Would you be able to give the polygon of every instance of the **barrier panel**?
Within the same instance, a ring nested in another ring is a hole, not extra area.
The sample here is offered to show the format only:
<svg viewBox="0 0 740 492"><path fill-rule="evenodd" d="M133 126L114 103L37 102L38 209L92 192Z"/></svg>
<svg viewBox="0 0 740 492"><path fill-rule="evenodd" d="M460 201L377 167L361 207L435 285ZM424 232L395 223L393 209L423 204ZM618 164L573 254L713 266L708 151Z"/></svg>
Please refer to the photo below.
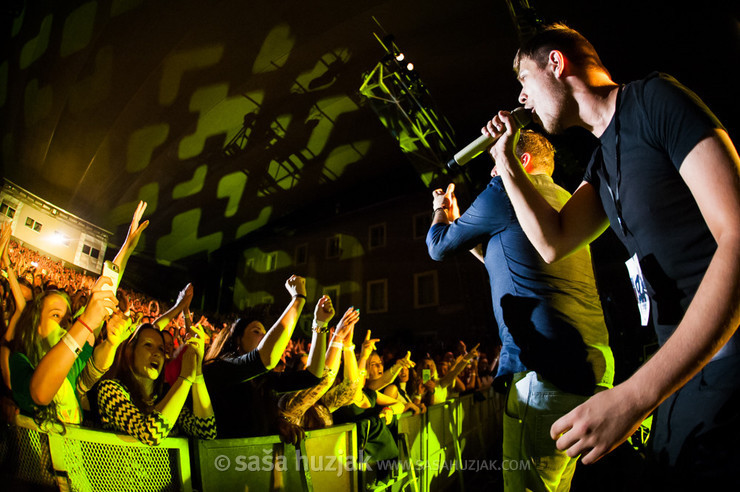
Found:
<svg viewBox="0 0 740 492"><path fill-rule="evenodd" d="M364 490L366 481L373 478L357 461L361 458L355 424L345 424L308 432L298 448L281 443L278 436L206 441L175 437L166 439L157 447L143 445L131 436L67 425L65 434L43 432L29 417L19 416L15 425L2 428L0 438L0 482L5 490L68 490L84 492L150 491L221 492L252 490L355 491ZM398 418L399 465L388 482L376 486L375 490L426 492L464 489L464 469L471 460L488 458L494 446L500 446L501 424L501 396L491 391L484 395L466 395L428 408L427 413L418 415L404 414Z"/></svg>
<svg viewBox="0 0 740 492"><path fill-rule="evenodd" d="M221 492L253 490L313 490L356 491L358 482L357 443L356 427L352 423L306 432L306 438L298 448L281 443L278 436L270 436L241 439L225 439L194 442L194 461L197 465L196 480L202 492Z"/></svg>

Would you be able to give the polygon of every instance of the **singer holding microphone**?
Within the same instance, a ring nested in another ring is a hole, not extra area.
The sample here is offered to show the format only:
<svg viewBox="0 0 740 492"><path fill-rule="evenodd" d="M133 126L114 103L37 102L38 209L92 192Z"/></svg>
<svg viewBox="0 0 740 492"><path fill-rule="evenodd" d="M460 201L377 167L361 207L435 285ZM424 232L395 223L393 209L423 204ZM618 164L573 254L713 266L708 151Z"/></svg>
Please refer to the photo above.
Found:
<svg viewBox="0 0 740 492"><path fill-rule="evenodd" d="M654 410L645 477L641 481L647 490L740 490L738 437L740 429L740 276L740 157L725 128L698 96L667 74L654 73L641 80L620 84L614 81L587 38L564 24L547 25L521 45L513 63L522 88L518 101L533 111L533 118L549 133L559 133L578 125L600 139L580 185L566 205L555 209L542 200L514 155L515 134L507 111L497 114L482 131L497 139L491 151L520 224L534 246L548 261L557 262L590 242L610 226L631 256L626 265L637 291L645 285L648 302L638 304L645 324L651 319L661 348L629 378L606 391L600 392L553 424L550 435L569 456L581 455L583 464L593 463L625 441Z"/></svg>
<svg viewBox="0 0 740 492"><path fill-rule="evenodd" d="M614 374L614 359L608 344L608 335L594 279L589 248L585 248L554 265L545 263L524 234L494 164L491 181L461 216L451 183L445 191L438 189L433 192L433 219L426 240L430 256L437 262L460 252L472 251L484 264L489 276L494 315L502 344L499 367L494 386L498 391L508 391L503 426L503 459L517 466L503 466L505 491L563 491L569 489L577 459L558 449L548 435L551 423L585 401L596 392L611 387ZM551 176L554 168L554 148L544 136L527 130L520 131L522 110L518 120L510 119L520 137L515 152L535 189L552 206L558 209L571 197L565 190L554 183ZM466 160L458 154L455 162L460 166ZM489 134L488 147L496 142Z"/></svg>

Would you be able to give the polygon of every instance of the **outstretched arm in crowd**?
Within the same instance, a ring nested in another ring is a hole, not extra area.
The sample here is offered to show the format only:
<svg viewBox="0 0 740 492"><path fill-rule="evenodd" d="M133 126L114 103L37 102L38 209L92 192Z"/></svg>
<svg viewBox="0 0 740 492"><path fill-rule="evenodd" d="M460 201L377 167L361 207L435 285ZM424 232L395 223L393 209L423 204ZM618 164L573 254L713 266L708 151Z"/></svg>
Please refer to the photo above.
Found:
<svg viewBox="0 0 740 492"><path fill-rule="evenodd" d="M334 315L335 311L330 298L324 295L316 304L312 329L312 341L308 356L306 369L320 379L323 375L326 355L326 340L328 329L328 324Z"/></svg>
<svg viewBox="0 0 740 492"><path fill-rule="evenodd" d="M306 295L305 278L294 275L287 280L285 285L292 298L290 303L276 323L265 335L258 346L258 350L261 359L265 367L269 370L273 369L280 362L282 355L286 348L290 339L306 300Z"/></svg>
<svg viewBox="0 0 740 492"><path fill-rule="evenodd" d="M379 391L393 382L404 367L410 369L414 367L415 363L410 358L412 353L408 352L405 357L395 361L394 364L377 379L367 382L367 387L374 390Z"/></svg>
<svg viewBox="0 0 740 492"><path fill-rule="evenodd" d="M458 356L454 364L443 377L440 378L438 383L442 388L451 386L456 380L458 376L465 368L478 354L477 349L479 344L464 355Z"/></svg>
<svg viewBox="0 0 740 492"><path fill-rule="evenodd" d="M140 200L135 211L127 233L127 236L122 246L112 262L119 267L119 282L122 277L130 257L133 253L140 239L143 232L149 224L148 220L141 222L147 203ZM113 286L117 288L118 284Z"/></svg>
<svg viewBox="0 0 740 492"><path fill-rule="evenodd" d="M2 268L7 272L8 282L12 292L15 304L15 310L10 317L2 340L0 344L0 370L2 371L3 381L7 388L11 388L10 374L9 370L10 346L15 334L15 328L23 310L25 308L26 302L17 279L16 273L11 264L8 252L10 240L11 232L10 222L4 222L0 231L0 252L2 264Z"/></svg>
<svg viewBox="0 0 740 492"><path fill-rule="evenodd" d="M188 310L193 297L193 288L192 284L188 283L179 294L175 305L156 319L153 324L161 331L165 329L171 321L171 320L175 318L182 312Z"/></svg>

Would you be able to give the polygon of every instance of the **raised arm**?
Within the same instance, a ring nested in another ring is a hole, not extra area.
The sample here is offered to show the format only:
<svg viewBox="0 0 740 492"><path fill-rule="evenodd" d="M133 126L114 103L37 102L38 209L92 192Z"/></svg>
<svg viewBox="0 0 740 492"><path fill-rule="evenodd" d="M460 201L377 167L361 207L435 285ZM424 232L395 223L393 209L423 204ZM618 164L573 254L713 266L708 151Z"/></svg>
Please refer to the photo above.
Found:
<svg viewBox="0 0 740 492"><path fill-rule="evenodd" d="M328 329L328 324L334 315L335 311L330 298L324 295L316 304L312 329L312 340L307 361L307 370L319 378L323 377L326 355L326 341Z"/></svg>
<svg viewBox="0 0 740 492"><path fill-rule="evenodd" d="M292 298L286 309L276 323L266 334L263 338L258 347L258 351L261 359L265 367L270 370L278 364L282 355L285 350L290 339L306 300L306 295L305 278L294 275L287 280L285 285Z"/></svg>
<svg viewBox="0 0 740 492"><path fill-rule="evenodd" d="M545 261L551 263L588 244L605 231L608 226L608 219L603 209L596 188L584 181L560 211L553 208L535 188L514 151L519 135L519 130L511 130L518 127L512 123L509 112L502 111L482 129L482 133L501 138L490 148L490 153L496 163L498 173L501 177L519 222L527 237Z"/></svg>
<svg viewBox="0 0 740 492"><path fill-rule="evenodd" d="M458 376L465 368L478 354L477 349L479 345L478 343L475 347L465 354L457 358L454 364L443 377L439 379L438 384L442 387L449 387L454 383Z"/></svg>
<svg viewBox="0 0 740 492"><path fill-rule="evenodd" d="M568 455L574 456L582 452L585 465L594 462L626 440L650 412L701 370L734 333L740 322L740 204L740 159L727 134L722 130L717 130L712 135L699 142L682 163L680 173L690 189L717 244L717 248L699 287L683 318L671 336L649 361L624 382L607 391L600 392L559 420L552 426L551 434L559 449L568 449Z"/></svg>
<svg viewBox="0 0 740 492"><path fill-rule="evenodd" d="M140 239L143 232L149 224L148 220L141 222L147 203L140 201L133 215L127 234L126 238L122 246L113 261L119 268L120 273L119 278L119 282L122 277L128 261L135 249ZM118 287L116 284L114 287Z"/></svg>
<svg viewBox="0 0 740 492"><path fill-rule="evenodd" d="M402 368L406 367L410 369L414 367L415 363L411 359L411 353L408 351L404 358L398 359L394 362L394 364L377 379L372 381L368 381L366 385L369 388L379 391L394 381L400 372Z"/></svg>
<svg viewBox="0 0 740 492"><path fill-rule="evenodd" d="M172 319L176 318L181 313L188 310L193 297L194 290L192 284L188 283L179 294L177 299L175 305L156 319L153 324L161 331L165 329ZM191 328L188 325L187 328Z"/></svg>
<svg viewBox="0 0 740 492"><path fill-rule="evenodd" d="M2 260L2 267L7 273L8 281L15 303L15 310L10 317L2 341L0 341L0 371L2 371L3 381L7 388L11 388L9 361L11 351L10 344L15 335L15 328L25 307L26 302L17 279L17 276L11 264L8 252L11 232L10 222L4 222L0 231L0 253Z"/></svg>
<svg viewBox="0 0 740 492"><path fill-rule="evenodd" d="M64 381L78 356L72 347L83 347L85 343L94 344L103 322L107 315L107 308L114 309L119 302L111 291L102 289L106 285L112 284L109 278L100 276L94 287L84 313L78 318L62 339L44 355L35 369L30 382L30 394L33 400L37 405L48 406ZM65 342L65 337L70 337L69 342Z"/></svg>

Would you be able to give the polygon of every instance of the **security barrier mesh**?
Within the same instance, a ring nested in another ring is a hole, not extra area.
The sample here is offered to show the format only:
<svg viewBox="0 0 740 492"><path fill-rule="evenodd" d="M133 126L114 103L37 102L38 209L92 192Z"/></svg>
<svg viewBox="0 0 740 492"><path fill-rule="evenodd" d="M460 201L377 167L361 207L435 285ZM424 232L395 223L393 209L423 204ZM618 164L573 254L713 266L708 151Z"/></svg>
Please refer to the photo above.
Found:
<svg viewBox="0 0 740 492"><path fill-rule="evenodd" d="M0 469L3 475L19 482L52 487L56 487L56 482L54 476L47 434L30 429L14 426L8 426L3 428L0 440Z"/></svg>
<svg viewBox="0 0 740 492"><path fill-rule="evenodd" d="M64 445L65 459L73 491L84 492L111 491L162 491L179 490L180 479L177 467L177 450L155 447L125 446L106 444L66 438Z"/></svg>

